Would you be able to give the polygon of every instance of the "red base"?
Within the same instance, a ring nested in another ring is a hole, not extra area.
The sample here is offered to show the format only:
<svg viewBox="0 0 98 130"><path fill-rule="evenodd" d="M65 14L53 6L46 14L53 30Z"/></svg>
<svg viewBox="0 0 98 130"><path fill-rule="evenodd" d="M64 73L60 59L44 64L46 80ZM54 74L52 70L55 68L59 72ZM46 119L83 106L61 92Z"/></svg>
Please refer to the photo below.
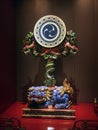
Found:
<svg viewBox="0 0 98 130"><path fill-rule="evenodd" d="M77 120L98 120L98 116L96 115L94 111L94 107L93 104L89 103L88 104L86 103L80 103L77 105L71 107L75 110L76 110L75 115L76 113L76 119L74 120L57 119L50 119L44 118L46 119L38 118L22 118L22 116L21 116L23 112L22 113L22 108L26 108L27 106L27 104L23 104L19 102L14 103L12 106L11 106L4 112L1 114L0 113L0 118L4 117L8 118L13 117L18 118L21 122L22 126L26 128L28 130L49 130L49 127L54 127L54 130L68 130L68 129L73 127L74 122Z"/></svg>

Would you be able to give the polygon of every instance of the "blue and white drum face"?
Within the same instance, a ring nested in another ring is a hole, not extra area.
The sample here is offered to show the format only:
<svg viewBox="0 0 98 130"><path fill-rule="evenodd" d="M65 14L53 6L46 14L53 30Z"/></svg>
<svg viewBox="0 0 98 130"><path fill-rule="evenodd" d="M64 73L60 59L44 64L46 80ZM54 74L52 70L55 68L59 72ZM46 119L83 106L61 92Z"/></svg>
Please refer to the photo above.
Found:
<svg viewBox="0 0 98 130"><path fill-rule="evenodd" d="M66 33L66 27L64 23L59 17L52 15L49 15L45 16L39 19L37 23L35 24L34 31L34 35L35 39L38 43L39 44L44 47L49 48L55 47L59 45L64 40Z"/></svg>

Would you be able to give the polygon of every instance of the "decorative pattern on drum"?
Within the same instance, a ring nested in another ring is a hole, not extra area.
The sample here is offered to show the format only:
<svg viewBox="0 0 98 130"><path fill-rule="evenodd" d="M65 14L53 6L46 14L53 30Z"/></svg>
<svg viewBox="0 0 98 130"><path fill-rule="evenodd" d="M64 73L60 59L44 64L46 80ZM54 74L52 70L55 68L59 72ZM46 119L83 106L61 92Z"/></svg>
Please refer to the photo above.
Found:
<svg viewBox="0 0 98 130"><path fill-rule="evenodd" d="M34 35L35 39L37 42L39 44L44 47L49 48L55 47L59 45L64 40L66 33L66 27L64 23L59 17L52 15L49 15L45 16L39 19L38 21L35 25L34 30Z"/></svg>
<svg viewBox="0 0 98 130"><path fill-rule="evenodd" d="M47 41L53 41L55 38L56 40L56 38L58 31L56 25L49 23L51 24L46 24L45 26L41 28L41 34L42 38L43 38Z"/></svg>

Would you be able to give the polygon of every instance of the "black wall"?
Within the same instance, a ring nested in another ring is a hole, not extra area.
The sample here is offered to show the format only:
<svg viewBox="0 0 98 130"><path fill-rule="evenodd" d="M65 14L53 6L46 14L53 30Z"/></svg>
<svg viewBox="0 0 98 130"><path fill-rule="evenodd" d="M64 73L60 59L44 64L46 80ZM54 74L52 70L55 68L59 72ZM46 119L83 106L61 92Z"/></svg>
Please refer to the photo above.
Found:
<svg viewBox="0 0 98 130"><path fill-rule="evenodd" d="M1 0L0 5L0 112L4 110L16 100L16 47L15 32L15 11L14 4L13 2L9 0L10 1L3 1Z"/></svg>

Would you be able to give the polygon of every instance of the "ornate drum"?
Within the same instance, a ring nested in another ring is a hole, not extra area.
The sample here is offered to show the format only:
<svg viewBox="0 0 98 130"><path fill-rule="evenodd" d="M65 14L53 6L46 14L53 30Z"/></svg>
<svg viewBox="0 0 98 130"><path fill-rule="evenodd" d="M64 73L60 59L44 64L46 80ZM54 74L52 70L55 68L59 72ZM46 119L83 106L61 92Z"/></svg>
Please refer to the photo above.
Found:
<svg viewBox="0 0 98 130"><path fill-rule="evenodd" d="M44 47L49 48L55 47L59 45L64 40L66 33L66 27L64 23L59 17L52 15L48 15L46 16L45 16L39 19L35 25L34 30L34 35L35 39L37 42L39 44Z"/></svg>

